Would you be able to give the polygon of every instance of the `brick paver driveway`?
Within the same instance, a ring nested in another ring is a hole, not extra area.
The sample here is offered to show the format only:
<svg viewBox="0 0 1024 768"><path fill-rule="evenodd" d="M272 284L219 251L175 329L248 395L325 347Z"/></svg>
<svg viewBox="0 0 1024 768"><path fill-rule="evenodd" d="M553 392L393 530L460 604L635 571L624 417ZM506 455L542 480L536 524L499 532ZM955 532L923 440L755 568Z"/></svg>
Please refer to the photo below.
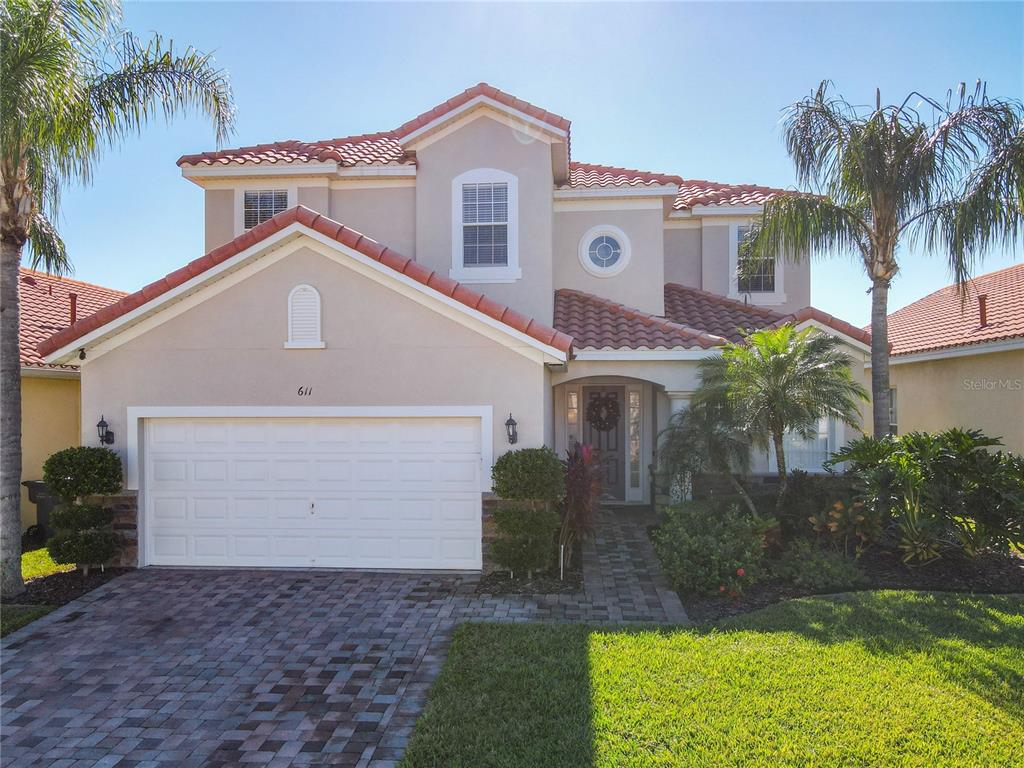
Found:
<svg viewBox="0 0 1024 768"><path fill-rule="evenodd" d="M474 577L396 573L259 571L141 570L119 578L3 640L1 755L5 766L142 766L315 765L390 766L397 761L444 659L452 628L463 620L529 621L686 621L677 600L644 568L650 551L645 536L636 537L635 526L609 518L585 555L587 594L529 598L476 596Z"/></svg>

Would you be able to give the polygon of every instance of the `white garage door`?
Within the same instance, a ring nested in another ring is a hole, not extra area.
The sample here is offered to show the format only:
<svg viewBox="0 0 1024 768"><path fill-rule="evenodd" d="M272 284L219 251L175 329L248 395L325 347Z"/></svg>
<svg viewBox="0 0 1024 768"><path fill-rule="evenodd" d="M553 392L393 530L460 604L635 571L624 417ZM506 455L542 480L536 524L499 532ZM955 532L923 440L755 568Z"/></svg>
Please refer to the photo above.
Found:
<svg viewBox="0 0 1024 768"><path fill-rule="evenodd" d="M185 418L147 420L145 430L144 507L144 559L150 565L453 569L475 569L481 567L481 424L478 418Z"/></svg>

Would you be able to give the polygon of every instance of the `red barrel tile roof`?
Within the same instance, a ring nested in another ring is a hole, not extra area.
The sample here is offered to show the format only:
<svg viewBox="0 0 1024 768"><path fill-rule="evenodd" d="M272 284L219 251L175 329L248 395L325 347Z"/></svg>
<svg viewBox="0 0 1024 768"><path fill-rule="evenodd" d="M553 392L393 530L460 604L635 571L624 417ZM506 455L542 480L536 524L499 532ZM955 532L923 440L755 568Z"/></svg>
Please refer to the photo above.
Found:
<svg viewBox="0 0 1024 768"><path fill-rule="evenodd" d="M955 285L945 287L889 315L888 330L893 355L904 355L981 343L1024 337L1024 263L976 277L967 285L967 299L964 303ZM983 327L980 321L979 298L986 295L987 321Z"/></svg>
<svg viewBox="0 0 1024 768"><path fill-rule="evenodd" d="M786 194L786 190L749 184L730 184L701 180L683 180L673 206L677 211L700 205L735 205L739 206L762 205L770 199L782 194Z"/></svg>
<svg viewBox="0 0 1024 768"><path fill-rule="evenodd" d="M124 292L64 277L58 277L21 266L19 270L19 350L21 367L76 370L74 366L46 364L37 350L37 346L55 333L68 327L70 323L70 294L76 294L76 317L83 318L117 301L124 296Z"/></svg>
<svg viewBox="0 0 1024 768"><path fill-rule="evenodd" d="M636 186L677 185L683 182L680 176L610 166L573 162L570 164L569 187Z"/></svg>
<svg viewBox="0 0 1024 768"><path fill-rule="evenodd" d="M555 292L554 325L561 332L572 337L577 348L606 349L645 349L710 348L721 345L725 340L696 329L585 292L568 289L560 289Z"/></svg>
<svg viewBox="0 0 1024 768"><path fill-rule="evenodd" d="M340 166L349 167L360 165L415 165L415 157L403 149L392 131L346 137L314 142L290 140L183 156L176 162L180 166L215 165L279 163L337 162Z"/></svg>
<svg viewBox="0 0 1024 768"><path fill-rule="evenodd" d="M301 205L282 212L181 268L60 331L38 345L38 353L44 357L192 279L294 223L298 223L355 250L379 263L518 331L571 357L574 342L570 336L522 315L506 305L497 302L380 244L356 231Z"/></svg>

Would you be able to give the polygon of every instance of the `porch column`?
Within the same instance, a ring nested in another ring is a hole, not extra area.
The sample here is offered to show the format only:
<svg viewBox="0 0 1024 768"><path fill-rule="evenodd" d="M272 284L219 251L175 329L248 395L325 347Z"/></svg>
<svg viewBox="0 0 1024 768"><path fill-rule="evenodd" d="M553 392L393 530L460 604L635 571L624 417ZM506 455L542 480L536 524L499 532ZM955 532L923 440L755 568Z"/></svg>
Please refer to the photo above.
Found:
<svg viewBox="0 0 1024 768"><path fill-rule="evenodd" d="M687 409L689 406L693 391L665 391L670 401L670 413L675 413Z"/></svg>

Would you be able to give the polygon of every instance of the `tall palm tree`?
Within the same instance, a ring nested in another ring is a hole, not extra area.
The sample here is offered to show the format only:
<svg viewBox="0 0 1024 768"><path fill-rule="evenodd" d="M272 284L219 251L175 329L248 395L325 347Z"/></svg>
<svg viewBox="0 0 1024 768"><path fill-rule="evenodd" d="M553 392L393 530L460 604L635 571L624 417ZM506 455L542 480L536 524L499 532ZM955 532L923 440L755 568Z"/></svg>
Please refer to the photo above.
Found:
<svg viewBox="0 0 1024 768"><path fill-rule="evenodd" d="M702 360L700 367L700 384L692 399L698 407L725 407L731 414L732 422L749 436L753 444L765 450L771 443L776 455L780 502L787 488L787 467L784 448L784 436L789 431L808 439L815 437L820 418L833 418L855 426L859 420L858 402L867 402L868 394L852 377L853 358L841 349L837 338L810 328L799 331L791 325L749 332L740 343L728 343L718 355Z"/></svg>
<svg viewBox="0 0 1024 768"><path fill-rule="evenodd" d="M831 84L825 81L808 97L788 107L784 120L784 136L800 185L811 193L791 193L769 200L741 247L750 270L761 260L783 253L794 259L810 253L853 255L860 260L871 283L873 431L877 438L889 431L888 290L898 272L900 248L920 242L945 259L957 283L963 286L976 262L990 246L1019 236L1024 208L1024 121L1020 101L990 99L981 83L970 93L963 85L943 103L912 92L902 103L883 106L877 91L874 108L860 108L833 94Z"/></svg>
<svg viewBox="0 0 1024 768"><path fill-rule="evenodd" d="M233 127L234 109L228 77L214 66L210 56L189 48L179 52L157 35L144 43L122 28L122 10L117 0L4 0L0 12L0 260L0 362L2 474L0 483L0 595L9 596L24 591L20 566L20 486L21 465L18 270L26 244L30 251L32 264L60 274L69 271L70 262L54 223L61 189L70 182L88 182L97 157L128 135L138 132L157 114L167 119L183 111L195 111L210 117L220 143Z"/></svg>

